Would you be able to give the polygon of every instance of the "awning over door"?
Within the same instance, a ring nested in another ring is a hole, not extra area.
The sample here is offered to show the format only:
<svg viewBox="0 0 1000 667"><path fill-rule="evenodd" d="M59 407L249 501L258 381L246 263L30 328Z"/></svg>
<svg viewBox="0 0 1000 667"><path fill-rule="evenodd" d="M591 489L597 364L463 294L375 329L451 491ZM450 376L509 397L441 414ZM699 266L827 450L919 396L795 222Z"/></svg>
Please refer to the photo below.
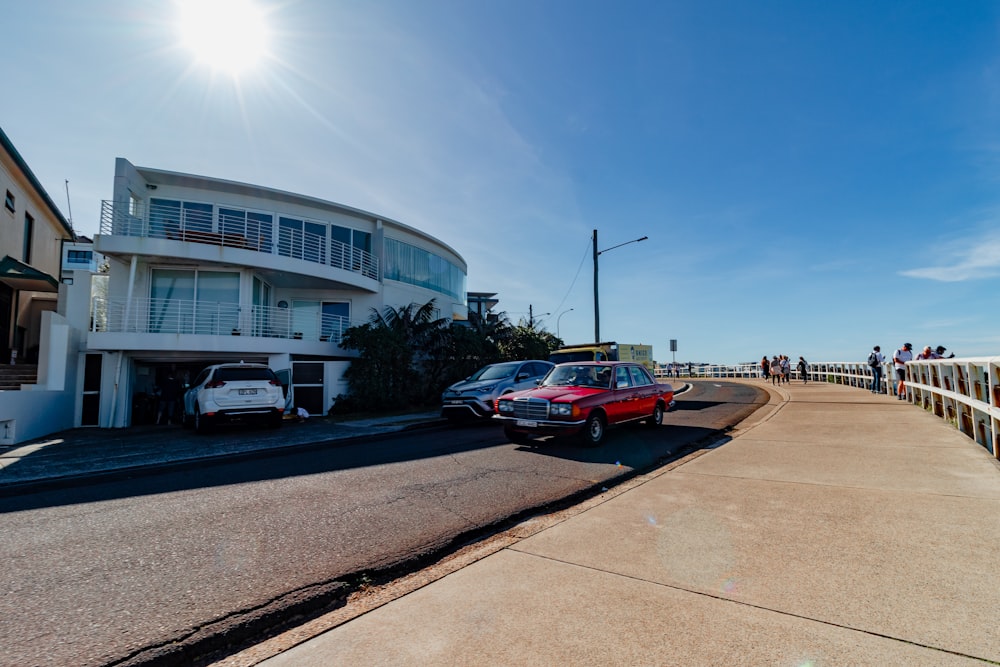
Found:
<svg viewBox="0 0 1000 667"><path fill-rule="evenodd" d="M9 256L5 256L0 262L0 281L17 291L52 292L58 292L58 283L56 279L45 273L31 267Z"/></svg>

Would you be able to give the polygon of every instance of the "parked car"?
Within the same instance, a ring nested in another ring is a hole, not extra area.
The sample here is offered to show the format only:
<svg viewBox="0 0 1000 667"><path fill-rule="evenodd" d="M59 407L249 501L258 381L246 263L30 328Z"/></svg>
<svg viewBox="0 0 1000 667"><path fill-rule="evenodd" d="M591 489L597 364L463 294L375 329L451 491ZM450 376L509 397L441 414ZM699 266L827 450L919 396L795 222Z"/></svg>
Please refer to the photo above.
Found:
<svg viewBox="0 0 1000 667"><path fill-rule="evenodd" d="M629 362L582 362L558 364L535 388L498 397L495 418L503 422L505 435L513 442L524 443L534 436L548 435L563 436L577 435L585 445L596 446L602 442L607 428L628 422L642 421L653 426L661 425L664 413L674 407L674 392L670 384L659 384L642 364Z"/></svg>
<svg viewBox="0 0 1000 667"><path fill-rule="evenodd" d="M224 422L257 420L262 421L270 428L278 428L282 422L285 404L283 389L276 375L266 364L231 363L210 366L202 370L184 395L184 426L194 426L199 433L207 432L214 425Z"/></svg>
<svg viewBox="0 0 1000 667"><path fill-rule="evenodd" d="M442 416L456 421L465 418L490 418L494 413L496 397L507 393L535 386L554 365L548 361L534 360L526 360L493 364L483 367L471 376L462 381L449 386L442 394Z"/></svg>

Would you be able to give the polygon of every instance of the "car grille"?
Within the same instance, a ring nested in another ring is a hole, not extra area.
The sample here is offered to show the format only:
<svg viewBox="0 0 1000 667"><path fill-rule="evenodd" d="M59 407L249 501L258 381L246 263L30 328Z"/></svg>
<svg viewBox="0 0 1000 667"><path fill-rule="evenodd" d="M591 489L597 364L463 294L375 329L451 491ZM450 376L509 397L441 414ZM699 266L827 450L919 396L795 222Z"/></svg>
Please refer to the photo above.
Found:
<svg viewBox="0 0 1000 667"><path fill-rule="evenodd" d="M549 408L549 401L543 399L531 398L517 398L513 400L514 410L514 416L519 419L538 420L544 420L548 418Z"/></svg>

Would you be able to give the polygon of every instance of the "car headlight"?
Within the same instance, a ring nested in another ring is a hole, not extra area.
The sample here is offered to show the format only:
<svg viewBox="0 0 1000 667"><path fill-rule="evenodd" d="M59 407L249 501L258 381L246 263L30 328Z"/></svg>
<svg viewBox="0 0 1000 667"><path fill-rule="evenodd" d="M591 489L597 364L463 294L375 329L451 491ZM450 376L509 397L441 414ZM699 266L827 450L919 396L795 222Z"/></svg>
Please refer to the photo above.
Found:
<svg viewBox="0 0 1000 667"><path fill-rule="evenodd" d="M501 413L514 413L514 408L513 401L507 400L499 400L497 403L497 411Z"/></svg>
<svg viewBox="0 0 1000 667"><path fill-rule="evenodd" d="M550 407L550 416L568 416L572 414L572 404L566 403L552 403Z"/></svg>
<svg viewBox="0 0 1000 667"><path fill-rule="evenodd" d="M492 394L495 390L497 386L495 385L489 385L491 386L481 387L476 390L478 394L483 394L485 395Z"/></svg>

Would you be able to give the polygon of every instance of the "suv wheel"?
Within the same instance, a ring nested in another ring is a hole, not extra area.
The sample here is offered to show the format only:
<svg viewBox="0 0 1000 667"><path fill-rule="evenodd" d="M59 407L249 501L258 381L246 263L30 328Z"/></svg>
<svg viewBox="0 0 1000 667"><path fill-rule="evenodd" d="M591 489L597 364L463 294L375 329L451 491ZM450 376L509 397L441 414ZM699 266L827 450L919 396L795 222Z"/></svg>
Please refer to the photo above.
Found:
<svg viewBox="0 0 1000 667"><path fill-rule="evenodd" d="M194 422L195 431L200 434L206 434L212 429L208 418L203 415L202 414L199 407L195 405Z"/></svg>

